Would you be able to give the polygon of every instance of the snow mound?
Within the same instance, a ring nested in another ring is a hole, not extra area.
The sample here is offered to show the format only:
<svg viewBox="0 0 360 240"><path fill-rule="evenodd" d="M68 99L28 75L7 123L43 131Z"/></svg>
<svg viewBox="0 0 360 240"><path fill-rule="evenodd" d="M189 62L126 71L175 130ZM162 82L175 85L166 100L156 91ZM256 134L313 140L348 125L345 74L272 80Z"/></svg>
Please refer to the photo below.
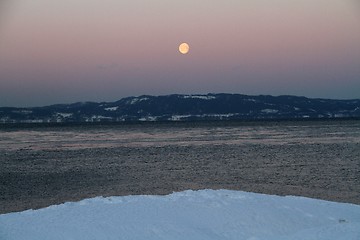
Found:
<svg viewBox="0 0 360 240"><path fill-rule="evenodd" d="M360 205L330 202L300 197L283 197L237 191L221 190L202 190L200 191L186 191L164 196L150 196L100 197L83 200L79 202L71 202L42 209L0 215L0 239L15 240L25 239L29 240L48 239L75 239L80 240L105 239L109 240L130 239L159 239L216 240L238 239L253 240L312 239L317 240L342 239L351 240L360 239Z"/></svg>

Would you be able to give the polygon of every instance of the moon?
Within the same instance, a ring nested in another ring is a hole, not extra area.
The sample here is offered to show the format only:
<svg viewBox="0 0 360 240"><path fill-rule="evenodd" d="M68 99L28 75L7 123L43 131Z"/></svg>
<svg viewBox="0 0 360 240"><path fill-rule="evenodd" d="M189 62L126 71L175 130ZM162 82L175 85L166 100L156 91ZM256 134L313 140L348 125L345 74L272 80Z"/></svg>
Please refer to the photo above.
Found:
<svg viewBox="0 0 360 240"><path fill-rule="evenodd" d="M190 48L188 44L184 42L185 43L181 43L179 46L179 52L183 54L187 54L188 53Z"/></svg>

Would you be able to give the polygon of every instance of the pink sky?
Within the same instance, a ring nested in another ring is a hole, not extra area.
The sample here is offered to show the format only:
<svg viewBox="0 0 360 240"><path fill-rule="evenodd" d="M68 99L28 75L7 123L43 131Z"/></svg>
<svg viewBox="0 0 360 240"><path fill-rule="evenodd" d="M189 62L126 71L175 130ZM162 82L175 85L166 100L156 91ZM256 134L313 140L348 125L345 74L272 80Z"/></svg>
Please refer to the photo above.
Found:
<svg viewBox="0 0 360 240"><path fill-rule="evenodd" d="M360 98L360 5L354 0L304 0L300 1L278 0L230 0L226 1L204 0L191 1L129 0L30 0L6 0L0 4L0 106L34 106L81 101L114 101L127 96L146 94L157 95L179 93L227 92L249 94L267 94L276 95L287 94L327 98ZM178 45L185 40L191 47L189 54L181 55L178 51Z"/></svg>

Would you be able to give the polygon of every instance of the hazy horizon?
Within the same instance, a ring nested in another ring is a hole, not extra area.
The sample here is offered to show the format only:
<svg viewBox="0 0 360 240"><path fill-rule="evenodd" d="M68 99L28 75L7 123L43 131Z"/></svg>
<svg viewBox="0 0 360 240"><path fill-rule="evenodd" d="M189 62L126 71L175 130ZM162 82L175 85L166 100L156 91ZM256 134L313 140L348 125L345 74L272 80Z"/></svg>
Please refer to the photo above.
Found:
<svg viewBox="0 0 360 240"><path fill-rule="evenodd" d="M0 107L30 107L87 101L100 102L111 102L125 97L146 95L232 93L251 95L290 95L331 99L360 99L360 5L354 0L320 0L312 1L262 0L230 1L200 0L195 2L188 0L177 1L115 0L65 0L61 1L41 0L5 0L0 3ZM186 41L190 46L190 53L182 55L178 51L178 45Z"/></svg>

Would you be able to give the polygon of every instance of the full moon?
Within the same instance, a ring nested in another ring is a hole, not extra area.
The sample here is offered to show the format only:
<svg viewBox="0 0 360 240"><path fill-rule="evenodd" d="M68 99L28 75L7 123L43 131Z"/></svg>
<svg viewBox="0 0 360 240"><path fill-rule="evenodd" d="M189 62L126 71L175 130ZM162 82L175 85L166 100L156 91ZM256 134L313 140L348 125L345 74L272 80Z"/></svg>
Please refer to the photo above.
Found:
<svg viewBox="0 0 360 240"><path fill-rule="evenodd" d="M179 52L183 54L187 54L188 53L190 48L188 44L186 43L181 43L179 46Z"/></svg>

